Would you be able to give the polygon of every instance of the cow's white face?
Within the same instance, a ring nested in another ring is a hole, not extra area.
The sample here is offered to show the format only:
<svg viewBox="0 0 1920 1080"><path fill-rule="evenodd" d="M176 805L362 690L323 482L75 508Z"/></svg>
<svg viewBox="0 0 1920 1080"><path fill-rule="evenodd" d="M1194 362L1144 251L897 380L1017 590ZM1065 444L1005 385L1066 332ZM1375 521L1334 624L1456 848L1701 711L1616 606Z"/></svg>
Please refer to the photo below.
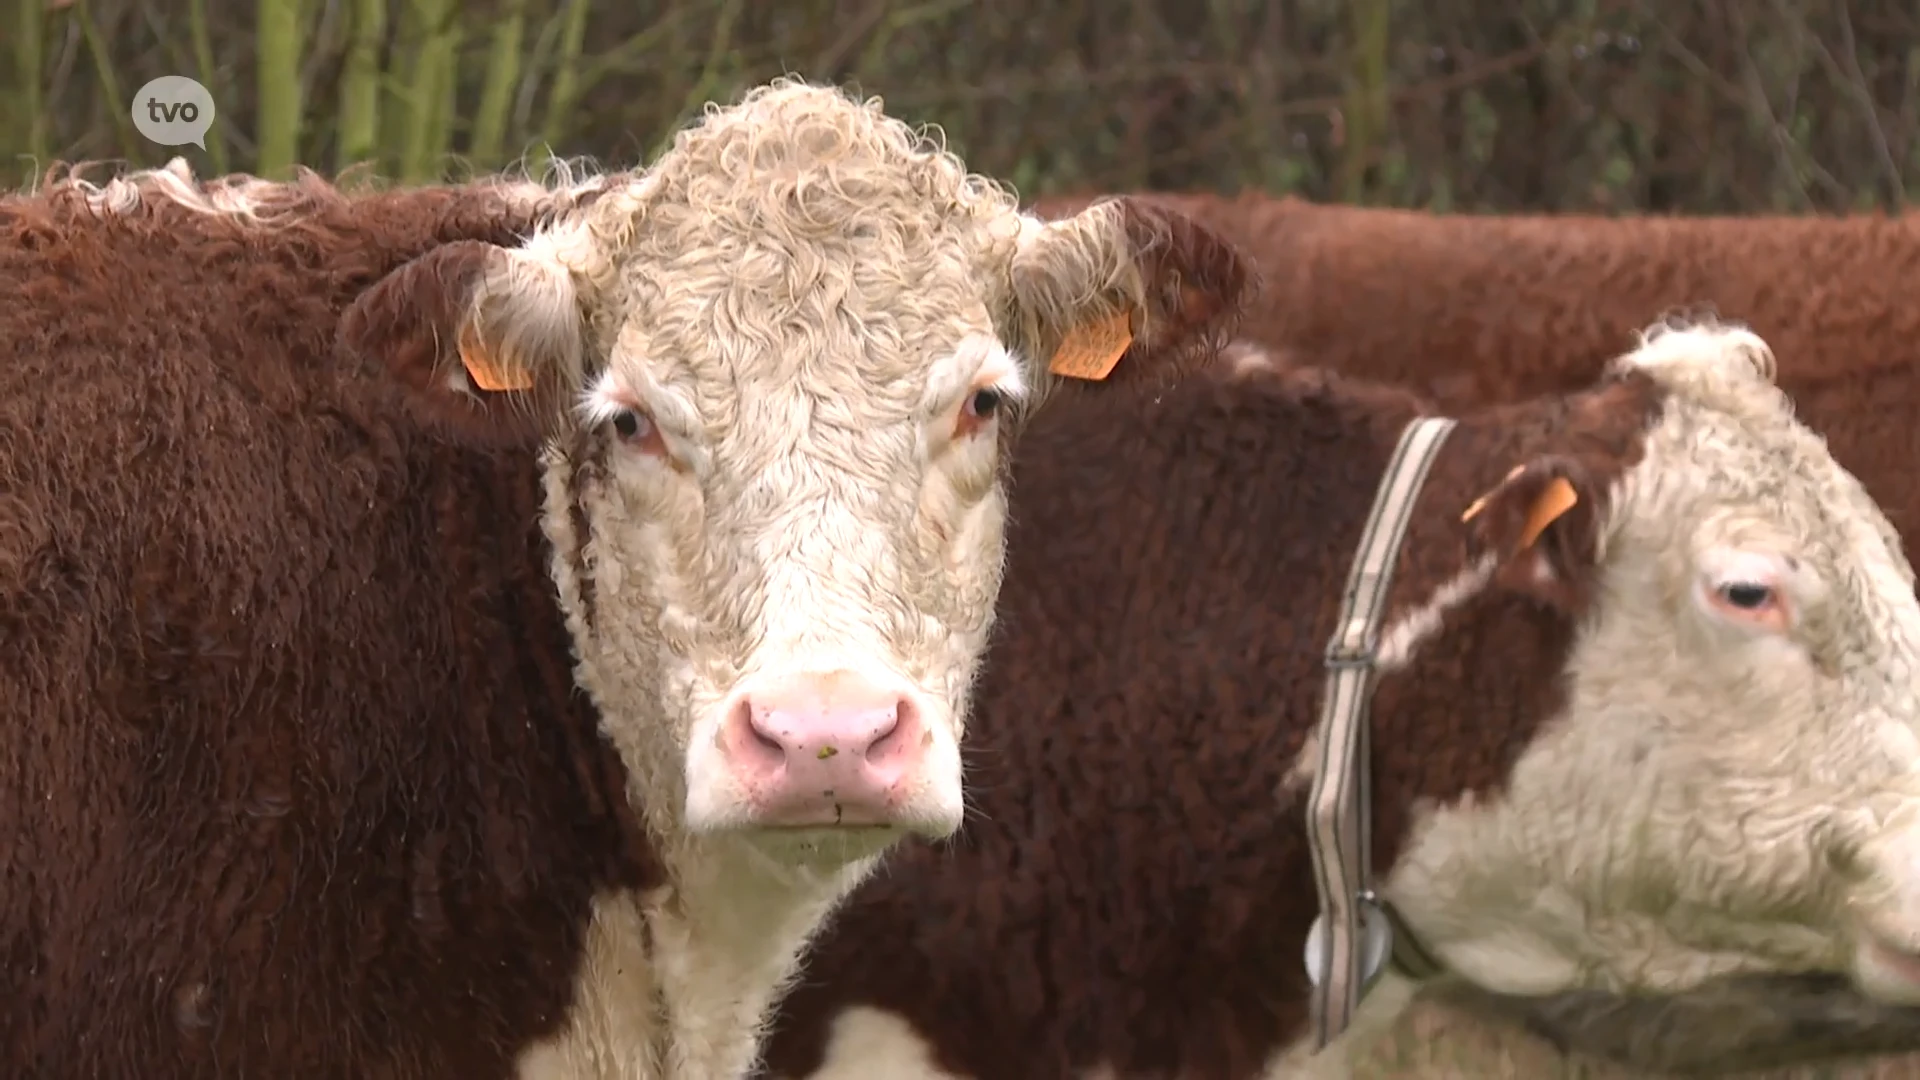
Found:
<svg viewBox="0 0 1920 1080"><path fill-rule="evenodd" d="M942 837L962 818L959 736L1001 579L1005 511L999 476L1002 417L1027 399L1030 376L999 339L968 279L903 281L897 267L924 266L930 253L908 249L805 268L842 281L793 283L794 262L782 257L740 259L707 290L639 291L606 371L585 397L590 435L550 465L554 513L576 505L586 533L568 538L581 549L578 590L593 616L581 622L583 665L616 733L629 732L629 761L649 764L648 798L682 802L685 826L697 832L777 825L768 842L817 846L856 851L902 827ZM735 338L715 331L712 308L760 312ZM952 309L920 312L903 299L951 294ZM763 297L799 294L796 312L770 311ZM884 305L854 303L859 296L886 297ZM671 743L652 735L664 719Z"/></svg>
<svg viewBox="0 0 1920 1080"><path fill-rule="evenodd" d="M1215 298L1236 304L1247 276L1236 252L1165 213L1113 202L1049 224L1020 215L1014 197L881 112L834 91L781 80L707 116L646 172L609 180L517 249L452 243L389 275L351 315L347 337L388 358L458 345L459 358L420 374L418 361L389 360L427 391L421 402L461 423L546 411L547 533L583 683L593 695L657 835L742 834L786 860L828 867L856 861L907 830L938 837L957 829L962 813L959 738L1001 580L1005 510L1000 475L1014 420L1046 390L1054 350L1075 331L1129 313L1142 337L1206 320ZM393 324L430 327L429 346L387 344ZM1156 364L1180 352L1153 346Z"/></svg>
<svg viewBox="0 0 1920 1080"><path fill-rule="evenodd" d="M1580 985L1639 992L1679 992L1717 974L1851 968L1867 994L1920 1001L1920 696L1920 610L1897 536L1855 480L1834 463L1770 384L1771 354L1745 331L1696 329L1655 336L1631 361L1669 391L1640 461L1611 494L1590 610L1573 647L1565 711L1520 758L1502 795L1440 809L1426 820L1390 885L1396 899L1451 965L1486 988L1540 995ZM1543 552L1532 572L1554 575L1554 562Z"/></svg>

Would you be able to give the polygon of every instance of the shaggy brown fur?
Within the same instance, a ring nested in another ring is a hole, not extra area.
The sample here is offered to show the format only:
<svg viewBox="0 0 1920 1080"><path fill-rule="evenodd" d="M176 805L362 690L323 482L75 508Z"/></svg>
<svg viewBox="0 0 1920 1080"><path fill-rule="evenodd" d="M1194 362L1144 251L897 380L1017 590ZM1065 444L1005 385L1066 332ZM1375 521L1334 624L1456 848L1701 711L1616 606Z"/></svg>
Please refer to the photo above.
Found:
<svg viewBox="0 0 1920 1080"><path fill-rule="evenodd" d="M476 186L347 196L310 176L270 228L160 200L101 217L73 190L0 199L0 513L0 1076L65 1077L509 1077L517 1054L563 1021L595 891L657 885L663 872L625 797L626 777L574 676L539 525L540 481L531 447L411 406L408 390L444 359L437 348L383 334L382 308L353 302L402 265L450 266L466 240L511 245L537 224L529 198ZM1142 269L1164 295L1163 274L1211 288L1160 322L1159 342L1176 353L1221 335L1248 283L1244 265L1217 237L1151 209L1130 219L1160 241ZM456 302L425 288L415 303Z"/></svg>
<svg viewBox="0 0 1920 1080"><path fill-rule="evenodd" d="M5 719L0 818L0 1072L25 1077L502 1076L511 1054L561 1021L594 890L648 885L657 873L623 796L624 774L572 679L569 643L546 573L533 459L436 441L405 419L398 390L368 363L330 360L339 314L363 290L420 252L459 238L509 244L535 224L525 209L472 190L407 191L348 199L315 180L297 222L270 234L163 202L135 215L94 218L72 194L0 203L0 362L10 390L0 401L0 701Z"/></svg>
<svg viewBox="0 0 1920 1080"><path fill-rule="evenodd" d="M1920 396L1920 216L1628 218L1564 215L1486 216L1313 204L1296 198L1250 194L1159 194L1132 196L1186 214L1232 238L1261 267L1264 299L1250 307L1240 333L1277 353L1417 390L1448 411L1582 387L1613 357L1633 349L1638 331L1667 312L1707 309L1748 324L1779 356L1779 380L1805 423L1826 435L1839 463L1860 478L1906 537L1920 532L1920 425L1913 422ZM1087 205L1088 195L1040 199L1032 209L1050 219Z"/></svg>
<svg viewBox="0 0 1920 1080"><path fill-rule="evenodd" d="M1451 412L1568 389L1586 383L1606 360L1632 347L1635 332L1664 312L1708 308L1747 323L1775 348L1781 382L1806 424L1825 435L1836 460L1859 478L1905 538L1920 532L1920 302L1920 216L1705 218L1447 215L1330 205L1250 193L1234 197L1200 194L1134 196L1192 216L1232 237L1259 263L1265 284L1262 302L1252 305L1241 332L1281 362L1298 359L1417 389ZM1779 980L1667 1001L1620 1001L1589 994L1545 1001L1502 1001L1467 992L1458 1003L1518 1019L1561 1044L1650 1070L1717 1070L1852 1052L1920 1050L1920 1011L1869 1004L1858 996ZM1070 196L1039 200L1034 208L1045 218L1070 212L1089 200Z"/></svg>
<svg viewBox="0 0 1920 1080"><path fill-rule="evenodd" d="M862 1002L900 1014L935 1045L941 1066L992 1080L1067 1080L1103 1064L1119 1075L1244 1080L1303 1030L1308 992L1300 955L1317 907L1303 822L1305 790L1275 799L1315 720L1326 680L1321 658L1360 531L1394 442L1423 405L1412 395L1305 370L1234 381L1200 376L1163 393L1086 398L1041 420L1019 451L1012 490L1014 531L999 632L975 700L969 822L951 849L904 849L847 904L809 954L801 985L785 1002L767 1053L770 1073L797 1077L820 1065L832 1016ZM1532 575L1515 575L1456 609L1407 670L1383 680L1373 707L1375 861L1382 870L1396 859L1414 802L1494 788L1560 698L1559 680L1585 589L1542 591ZM1486 546L1511 551L1533 492L1509 487L1467 526L1460 512L1519 463L1552 454L1591 497L1548 530L1561 581L1586 581L1604 488L1632 461L1659 400L1642 376L1628 376L1581 395L1488 412L1464 421L1443 450L1416 507L1390 604L1389 622L1420 605ZM1485 704L1483 725L1447 721L1463 697Z"/></svg>

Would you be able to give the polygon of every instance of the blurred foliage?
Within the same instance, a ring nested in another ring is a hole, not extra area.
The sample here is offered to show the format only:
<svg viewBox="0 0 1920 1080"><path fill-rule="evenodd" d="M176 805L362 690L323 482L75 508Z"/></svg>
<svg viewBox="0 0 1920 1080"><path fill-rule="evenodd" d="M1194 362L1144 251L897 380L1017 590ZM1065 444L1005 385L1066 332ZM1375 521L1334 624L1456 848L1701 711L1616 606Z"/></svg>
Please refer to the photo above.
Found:
<svg viewBox="0 0 1920 1080"><path fill-rule="evenodd" d="M624 166L646 159L708 100L729 101L745 87L788 71L882 95L896 116L939 124L973 167L1014 182L1021 191L1264 188L1346 201L1481 210L1564 209L1748 212L1896 206L1920 191L1920 7L1904 0L1073 0L1044 4L1003 0L646 0L629 5L543 0L0 0L0 181L18 187L54 160L113 158L155 165L180 152L199 170L280 174L295 160L329 173L366 160L382 175L413 181L493 169L550 152ZM131 92L160 74L189 74L209 86L220 112L206 151L149 144L128 124Z"/></svg>

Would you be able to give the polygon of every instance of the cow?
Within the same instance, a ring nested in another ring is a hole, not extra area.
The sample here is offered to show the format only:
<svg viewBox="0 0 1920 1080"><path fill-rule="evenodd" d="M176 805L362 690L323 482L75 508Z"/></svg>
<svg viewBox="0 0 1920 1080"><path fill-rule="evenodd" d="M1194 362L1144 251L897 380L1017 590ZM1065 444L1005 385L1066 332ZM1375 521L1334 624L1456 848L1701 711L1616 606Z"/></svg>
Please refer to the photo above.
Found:
<svg viewBox="0 0 1920 1080"><path fill-rule="evenodd" d="M79 169L0 202L0 568L0 1073L25 1077L700 1078L740 1075L751 1066L766 1008L824 913L902 837L949 835L962 819L960 740L1003 569L1005 457L1026 417L1067 370L1092 394L1169 379L1220 340L1251 278L1222 238L1123 199L1053 224L1022 215L1012 194L869 100L784 78L709 110L647 168L539 185L507 178L433 189L347 192L316 177L196 179L180 164L96 184Z"/></svg>
<svg viewBox="0 0 1920 1080"><path fill-rule="evenodd" d="M1371 813L1376 889L1441 975L1507 994L1680 993L1711 979L1813 971L1843 978L1873 1001L1920 1002L1920 693L1920 608L1897 536L1861 487L1793 417L1764 340L1734 324L1656 327L1590 388L1461 414L1414 503L1373 650ZM1173 387L1077 398L1035 421L1014 463L1007 585L969 729L969 815L946 849L903 850L836 911L779 1008L765 1057L769 1077L1036 1080L1150 1076L1202 1080L1339 1075L1410 999L1413 980L1384 973L1343 1040L1311 1054L1306 940L1319 906L1305 809L1321 760L1317 731L1346 577L1400 432L1434 410L1411 391L1313 367L1220 364Z"/></svg>
<svg viewBox="0 0 1920 1080"><path fill-rule="evenodd" d="M1137 196L1221 230L1261 266L1264 302L1250 305L1240 328L1252 362L1311 362L1418 390L1446 411L1572 390L1632 341L1633 332L1655 316L1713 311L1749 323L1783 358L1780 380L1804 422L1824 436L1838 461L1858 476L1906 539L1920 534L1920 454L1920 344L1920 215L1666 217L1563 214L1474 215L1322 204L1250 191L1228 196L1194 193ZM1724 994L1624 1001L1586 993L1552 1001L1465 994L1456 1002L1520 1021L1559 1044L1656 1071L1728 1069L1850 1052L1920 1051L1920 1011L1884 1008L1816 980L1789 979L1724 988ZM1036 200L1032 209L1045 218L1082 209L1093 197L1068 195Z"/></svg>

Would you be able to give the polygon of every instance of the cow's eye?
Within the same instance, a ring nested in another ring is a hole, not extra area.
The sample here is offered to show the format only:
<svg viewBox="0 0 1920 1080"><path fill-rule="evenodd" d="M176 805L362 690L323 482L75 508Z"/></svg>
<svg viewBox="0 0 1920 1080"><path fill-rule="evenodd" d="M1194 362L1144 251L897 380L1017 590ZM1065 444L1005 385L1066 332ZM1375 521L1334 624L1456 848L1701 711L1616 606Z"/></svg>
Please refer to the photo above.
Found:
<svg viewBox="0 0 1920 1080"><path fill-rule="evenodd" d="M983 388L974 392L968 400L966 407L969 415L981 420L991 418L1003 403L1003 397L1000 391L992 388Z"/></svg>
<svg viewBox="0 0 1920 1080"><path fill-rule="evenodd" d="M640 452L664 456L667 452L667 448L656 423L642 410L628 408L615 413L611 420L613 431L623 445Z"/></svg>
<svg viewBox="0 0 1920 1080"><path fill-rule="evenodd" d="M1737 582L1723 585L1719 590L1720 596L1727 605L1740 610L1756 611L1772 603L1775 594L1771 587L1755 583Z"/></svg>

